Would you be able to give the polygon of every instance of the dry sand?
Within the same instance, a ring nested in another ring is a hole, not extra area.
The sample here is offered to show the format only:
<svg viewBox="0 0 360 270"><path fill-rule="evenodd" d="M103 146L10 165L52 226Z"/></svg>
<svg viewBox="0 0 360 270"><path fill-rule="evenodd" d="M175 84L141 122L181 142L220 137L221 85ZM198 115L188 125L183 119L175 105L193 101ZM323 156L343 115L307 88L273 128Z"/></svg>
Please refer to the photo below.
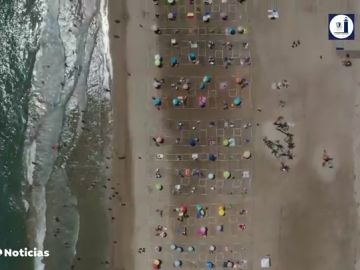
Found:
<svg viewBox="0 0 360 270"><path fill-rule="evenodd" d="M255 134L255 175L251 201L253 205L252 224L254 269L259 269L258 259L265 254L272 254L274 269L335 269L354 269L358 247L358 216L354 188L354 173L358 178L359 165L353 160L359 160L358 113L353 118L354 106L360 98L355 93L359 86L355 76L359 70L355 60L352 68L343 68L332 43L327 40L327 13L349 9L348 1L311 1L281 0L275 1L253 0L249 6L251 17L251 50L253 58L252 75L252 90L255 106L261 106L264 111L255 113L256 120L260 125ZM150 258L146 255L137 255L138 247L148 247L151 240L149 236L149 203L154 207L160 202L150 202L146 184L146 158L149 153L148 132L150 128L148 123L149 111L144 104L148 104L147 86L155 71L148 66L149 48L155 48L155 38L149 29L153 15L146 14L145 1L122 1L110 0L110 30L114 70L114 78L112 90L114 103L115 135L113 170L113 184L120 190L122 200L127 206L121 206L120 200L114 204L113 240L118 242L113 245L112 270L144 269L149 267ZM278 162L269 156L261 137L269 135L266 123L271 123L280 115L285 116L286 120L293 122L296 146L296 156L288 175L280 172ZM324 148L335 158L335 167L331 169L321 168L321 153ZM275 4L279 8L281 19L271 22L266 17L266 10ZM271 82L287 78L291 87L279 91L270 89ZM286 100L287 105L282 109L277 105L280 98ZM301 45L296 48L291 48L292 41L300 39ZM126 156L125 160L118 160L117 156ZM118 25L113 21L117 19L122 20ZM119 39L112 38L114 34L120 35ZM356 184L355 189L359 190L360 185ZM140 22L145 28L139 27Z"/></svg>

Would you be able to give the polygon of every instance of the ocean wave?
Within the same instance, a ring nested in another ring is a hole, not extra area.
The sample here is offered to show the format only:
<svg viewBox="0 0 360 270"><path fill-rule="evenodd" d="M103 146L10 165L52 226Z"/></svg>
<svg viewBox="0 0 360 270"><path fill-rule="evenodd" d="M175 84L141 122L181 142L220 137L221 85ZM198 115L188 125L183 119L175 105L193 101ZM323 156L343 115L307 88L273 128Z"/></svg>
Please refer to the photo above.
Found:
<svg viewBox="0 0 360 270"><path fill-rule="evenodd" d="M102 100L110 98L109 93L103 89L108 89L111 75L111 59L109 55L107 16L107 4L106 0L70 1L64 0L54 1L44 1L45 11L43 15L39 47L33 72L32 86L31 88L24 154L26 175L28 186L28 191L29 212L35 224L33 234L36 247L43 250L46 233L47 216L46 189L49 180L55 168L65 170L67 161L81 133L82 119L82 112L86 107L88 98ZM35 270L41 270L45 268L44 262L38 258L35 262Z"/></svg>

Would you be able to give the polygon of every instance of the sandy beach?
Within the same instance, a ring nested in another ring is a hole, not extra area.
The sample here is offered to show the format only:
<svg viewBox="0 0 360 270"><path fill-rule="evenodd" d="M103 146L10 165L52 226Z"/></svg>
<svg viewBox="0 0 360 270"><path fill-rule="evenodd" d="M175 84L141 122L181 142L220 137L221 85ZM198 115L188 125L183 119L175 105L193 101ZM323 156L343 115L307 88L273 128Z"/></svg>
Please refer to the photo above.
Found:
<svg viewBox="0 0 360 270"><path fill-rule="evenodd" d="M327 14L347 10L358 14L358 7L350 1L268 1L252 0L241 4L234 0L225 4L215 1L210 6L215 18L204 24L199 17L207 7L200 3L169 6L160 1L160 7L154 6L152 1L121 1L109 0L110 35L114 74L112 89L114 132L112 185L120 193L118 199L112 201L112 241L111 270L149 269L154 259L160 259L162 268L171 268L176 260L180 260L184 269L202 268L209 260L218 268L225 262L239 263L243 269L260 269L260 259L267 255L271 255L272 269L355 269L358 256L358 198L359 184L357 108L358 64L354 58L352 67L346 68L341 63L342 58L336 53L334 43L327 40ZM264 137L282 142L286 137L272 125L280 115L285 118L294 139L293 160L275 158L264 142ZM213 54L207 45L209 40L216 42L213 57L221 62L226 55L231 55L233 63L226 69L223 64L208 65L208 57ZM186 56L192 43L197 43L196 52L201 64L189 64ZM181 77L192 81L189 93L173 88ZM322 156L325 149L334 159L332 168L322 165ZM179 222L176 208L186 204L189 217ZM249 33L232 35L226 34L227 28L244 26ZM188 103L177 107L171 104L176 96L188 95ZM269 8L279 9L280 18L271 22L266 15ZM197 88L205 74L212 78L203 92ZM163 68L155 67L153 61L155 54L163 56ZM168 21L166 14L176 8L178 18L174 21ZM248 79L249 85L243 88L235 83L237 77ZM206 213L204 217L196 218L196 205L201 205ZM206 108L199 108L197 101L200 96L207 96ZM160 90L153 88L154 78L165 80ZM285 80L289 86L272 89L272 83ZM179 65L170 67L170 56L178 55ZM166 231L166 237L156 236L155 231L159 226ZM184 15L192 8L198 19L189 19ZM234 139L235 147L223 146L224 139ZM161 97L162 106L153 106L152 97ZM197 229L207 227L207 237L198 236ZM251 65L241 65L241 58L251 56ZM161 35L155 35L151 28L154 23L160 27ZM217 17L224 10L231 16L223 21ZM282 160L290 167L288 173L280 170ZM242 102L240 108L230 105L239 96ZM248 150L253 154L249 161L241 155ZM151 140L158 136L164 139L158 146ZM171 244L183 248L184 252L172 251ZM172 48L170 38L175 38L180 45ZM232 50L221 44L223 40L232 43ZM218 214L219 206L225 207L225 217ZM193 148L188 144L194 137L199 140ZM224 171L230 172L232 176L224 180ZM209 252L210 245L216 245L216 252ZM217 159L213 162L207 159L213 153ZM191 157L194 153L200 154L196 161ZM155 190L156 184L161 184L162 191ZM221 233L217 229L219 224L225 228ZM216 175L213 182L209 180L210 174ZM156 179L156 168L162 176ZM185 252L190 247L194 247L194 252ZM181 233L187 229L187 237ZM249 49L243 48L248 41ZM185 176L189 169L191 176ZM161 253L154 247L161 247ZM225 103L230 107L224 110Z"/></svg>

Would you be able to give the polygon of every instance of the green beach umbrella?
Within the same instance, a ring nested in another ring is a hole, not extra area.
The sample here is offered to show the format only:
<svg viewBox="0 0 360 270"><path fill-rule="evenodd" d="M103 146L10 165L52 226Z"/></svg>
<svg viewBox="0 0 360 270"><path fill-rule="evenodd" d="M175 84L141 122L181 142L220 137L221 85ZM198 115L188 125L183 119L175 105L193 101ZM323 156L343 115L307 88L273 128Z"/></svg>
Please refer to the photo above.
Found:
<svg viewBox="0 0 360 270"><path fill-rule="evenodd" d="M161 61L157 59L156 59L154 63L156 67L160 67L161 65Z"/></svg>
<svg viewBox="0 0 360 270"><path fill-rule="evenodd" d="M156 183L155 186L156 190L161 191L163 188L162 184L158 183Z"/></svg>
<svg viewBox="0 0 360 270"><path fill-rule="evenodd" d="M229 142L230 143L228 139L224 139L223 142L223 146L229 146Z"/></svg>
<svg viewBox="0 0 360 270"><path fill-rule="evenodd" d="M232 174L228 171L224 171L223 173L223 177L226 179L229 179L231 175Z"/></svg>

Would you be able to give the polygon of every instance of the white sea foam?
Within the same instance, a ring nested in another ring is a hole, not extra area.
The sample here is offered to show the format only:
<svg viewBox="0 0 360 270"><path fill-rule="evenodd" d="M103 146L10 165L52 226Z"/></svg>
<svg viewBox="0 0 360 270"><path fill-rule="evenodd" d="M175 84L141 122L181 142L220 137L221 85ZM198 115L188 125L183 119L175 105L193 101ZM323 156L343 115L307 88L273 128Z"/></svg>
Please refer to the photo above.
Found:
<svg viewBox="0 0 360 270"><path fill-rule="evenodd" d="M97 0L91 0L91 6L86 0L82 0L83 16L78 16L79 11L73 2L65 0L54 1L44 0L44 11L41 31L40 48L38 52L33 72L33 83L30 96L27 135L24 153L24 159L26 170L27 183L32 186L29 202L36 225L34 238L37 248L42 249L46 234L46 187L57 158L57 154L51 146L58 143L60 139L65 140L64 136L78 137L81 131L80 127L82 114L78 114L77 127L70 135L71 130L66 130L66 124L73 110L79 112L85 108L87 101L87 95L102 99L111 97L108 92L102 90L109 87L112 74L112 68L109 45L107 11L107 0L101 0L101 9L99 14L95 13L94 7ZM45 266L41 259L35 259L35 270L43 270ZM65 168L66 164L60 164L61 168ZM78 27L73 27L74 22ZM65 162L68 157L64 157Z"/></svg>
<svg viewBox="0 0 360 270"><path fill-rule="evenodd" d="M104 53L106 57L105 67L106 67L104 76L105 82L104 84L110 88L110 84L109 80L113 78L113 73L111 56L110 49L109 29L108 12L108 1L106 0L101 0L101 7L100 12L102 20L101 27L102 25L102 31L103 37L102 39L103 43Z"/></svg>

